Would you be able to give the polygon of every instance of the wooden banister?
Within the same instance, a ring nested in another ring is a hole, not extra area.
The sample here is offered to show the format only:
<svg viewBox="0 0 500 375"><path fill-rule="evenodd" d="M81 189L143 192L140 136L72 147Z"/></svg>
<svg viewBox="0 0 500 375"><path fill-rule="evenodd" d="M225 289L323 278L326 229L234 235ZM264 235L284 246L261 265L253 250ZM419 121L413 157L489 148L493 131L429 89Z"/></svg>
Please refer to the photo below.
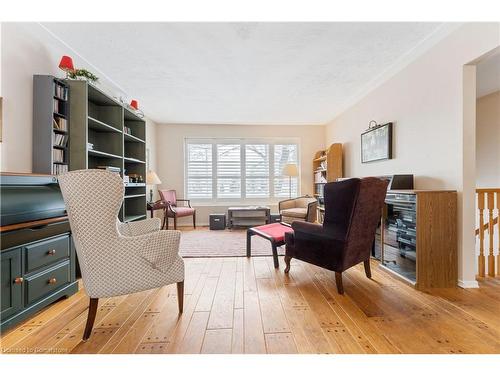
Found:
<svg viewBox="0 0 500 375"><path fill-rule="evenodd" d="M476 229L476 236L479 235L478 275L483 278L486 274L485 240L485 232L488 231L488 276L493 277L500 274L500 249L497 249L496 263L495 261L494 250L494 229L495 225L499 224L500 208L500 188L482 188L480 189L476 189L477 201L477 205L479 213L479 228ZM498 236L499 248L500 246L500 226L498 229ZM485 224L485 210L487 221ZM498 216L494 217L495 211Z"/></svg>

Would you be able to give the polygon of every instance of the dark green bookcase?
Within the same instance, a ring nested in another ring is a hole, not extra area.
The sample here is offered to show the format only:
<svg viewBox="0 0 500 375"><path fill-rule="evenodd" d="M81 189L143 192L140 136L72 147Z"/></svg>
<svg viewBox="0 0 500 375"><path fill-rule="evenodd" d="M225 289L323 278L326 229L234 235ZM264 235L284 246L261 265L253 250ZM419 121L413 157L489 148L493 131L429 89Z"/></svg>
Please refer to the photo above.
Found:
<svg viewBox="0 0 500 375"><path fill-rule="evenodd" d="M136 115L133 111L91 83L81 80L64 80L69 86L71 94L70 109L70 137L69 166L70 170L96 168L100 166L108 166L120 168L122 176L136 174L146 178L146 125L144 120ZM119 218L125 222L143 219L146 217L146 183L131 183L125 185L125 195ZM130 128L130 134L125 133L125 128ZM87 147L90 142L94 148Z"/></svg>

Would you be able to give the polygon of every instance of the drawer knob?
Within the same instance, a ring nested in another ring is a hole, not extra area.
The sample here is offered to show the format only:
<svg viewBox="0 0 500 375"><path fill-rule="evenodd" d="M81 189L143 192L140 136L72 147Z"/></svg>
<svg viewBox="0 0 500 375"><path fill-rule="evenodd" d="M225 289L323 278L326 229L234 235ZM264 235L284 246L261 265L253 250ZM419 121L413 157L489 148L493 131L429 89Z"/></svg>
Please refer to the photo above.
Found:
<svg viewBox="0 0 500 375"><path fill-rule="evenodd" d="M54 249L52 249L48 251L48 255L55 255L56 254L56 250Z"/></svg>
<svg viewBox="0 0 500 375"><path fill-rule="evenodd" d="M55 278L50 278L48 282L50 284L55 284L57 281L57 279Z"/></svg>
<svg viewBox="0 0 500 375"><path fill-rule="evenodd" d="M17 277L14 279L14 283L16 284L20 284L23 283L24 279L23 277Z"/></svg>

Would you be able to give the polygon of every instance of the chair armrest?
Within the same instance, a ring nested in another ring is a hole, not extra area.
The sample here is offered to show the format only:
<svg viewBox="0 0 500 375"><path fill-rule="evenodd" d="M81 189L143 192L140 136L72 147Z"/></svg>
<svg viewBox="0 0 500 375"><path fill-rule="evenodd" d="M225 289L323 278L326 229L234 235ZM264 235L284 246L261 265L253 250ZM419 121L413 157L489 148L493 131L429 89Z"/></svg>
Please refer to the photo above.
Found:
<svg viewBox="0 0 500 375"><path fill-rule="evenodd" d="M177 201L186 202L188 203L188 207L192 208L191 206L190 199L177 199Z"/></svg>
<svg viewBox="0 0 500 375"><path fill-rule="evenodd" d="M160 230L161 226L161 220L158 218L152 218L139 221L124 223L118 221L117 226L119 233L123 236L136 236L153 232Z"/></svg>
<svg viewBox="0 0 500 375"><path fill-rule="evenodd" d="M317 207L318 203L316 199L315 201L309 203L307 209L306 221L309 222L313 223L316 221L317 215Z"/></svg>
<svg viewBox="0 0 500 375"><path fill-rule="evenodd" d="M179 249L181 232L176 230L164 230L144 235L130 238L142 242L144 246L136 248L141 257L151 264L152 268L164 272L168 272L170 268L179 257Z"/></svg>
<svg viewBox="0 0 500 375"><path fill-rule="evenodd" d="M296 199L294 198L290 199L289 199L281 201L278 204L278 208L281 213L281 210L292 208L295 208L295 203Z"/></svg>
<svg viewBox="0 0 500 375"><path fill-rule="evenodd" d="M291 226L294 231L295 237L300 237L301 234L304 234L308 236L321 235L325 234L324 233L324 229L322 225L303 221L294 221Z"/></svg>

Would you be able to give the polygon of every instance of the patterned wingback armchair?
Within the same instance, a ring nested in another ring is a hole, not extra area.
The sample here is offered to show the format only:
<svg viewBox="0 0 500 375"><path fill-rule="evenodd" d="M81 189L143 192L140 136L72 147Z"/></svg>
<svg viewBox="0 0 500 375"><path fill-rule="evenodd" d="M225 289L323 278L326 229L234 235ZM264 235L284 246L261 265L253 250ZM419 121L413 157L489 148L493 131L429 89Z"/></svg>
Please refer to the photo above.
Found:
<svg viewBox="0 0 500 375"><path fill-rule="evenodd" d="M317 200L313 197L305 196L300 197L281 201L279 203L279 212L281 215L281 219L282 221L290 224L294 221L298 221L315 222L317 215Z"/></svg>
<svg viewBox="0 0 500 375"><path fill-rule="evenodd" d="M85 290L90 298L89 312L83 337L86 341L90 336L96 315L99 298L123 295L164 286L177 282L179 312L182 313L183 301L184 262L178 253L181 232L160 230L161 220L156 218L127 223L122 223L117 219L124 193L123 181L118 174L101 170L91 169L68 172L58 177L66 208L80 266Z"/></svg>
<svg viewBox="0 0 500 375"><path fill-rule="evenodd" d="M370 255L375 236L376 229L379 223L387 189L388 182L374 177L368 177L363 179L353 178L338 182L327 183L324 188L325 206L325 217L323 225L296 221L291 225L294 231L285 235L286 247L285 261L286 265L285 274L290 271L290 259L295 258L322 267L335 272L338 293L343 294L342 272L363 261L367 277L371 278L370 261Z"/></svg>

